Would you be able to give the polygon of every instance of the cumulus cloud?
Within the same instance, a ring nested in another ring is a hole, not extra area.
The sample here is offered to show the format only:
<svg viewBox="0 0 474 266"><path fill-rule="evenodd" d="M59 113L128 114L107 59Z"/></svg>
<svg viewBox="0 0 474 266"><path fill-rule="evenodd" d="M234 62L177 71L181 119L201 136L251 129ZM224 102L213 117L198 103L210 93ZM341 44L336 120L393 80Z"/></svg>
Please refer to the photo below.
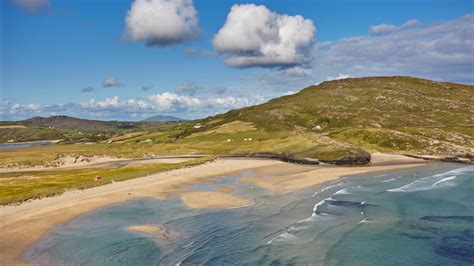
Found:
<svg viewBox="0 0 474 266"><path fill-rule="evenodd" d="M157 113L178 115L183 117L192 118L204 117L233 109L240 108L260 103L263 101L263 97L216 97L200 98L168 92L164 92L140 98L121 99L118 95L100 100L92 99L87 102L49 105L39 104L20 104L10 101L0 104L0 112L3 116L2 119L7 120L22 119L37 115L46 116L57 114L104 119L128 119L135 117L139 114L144 117L148 117Z"/></svg>
<svg viewBox="0 0 474 266"><path fill-rule="evenodd" d="M81 92L85 93L92 92L96 89L95 88L90 86L86 87L82 89L81 88Z"/></svg>
<svg viewBox="0 0 474 266"><path fill-rule="evenodd" d="M176 92L182 94L193 95L198 91L202 89L202 88L195 83L193 82L185 82L185 83L181 85L176 88Z"/></svg>
<svg viewBox="0 0 474 266"><path fill-rule="evenodd" d="M31 13L33 13L44 10L48 8L49 8L50 4L49 0L9 0L13 3L17 5L22 8Z"/></svg>
<svg viewBox="0 0 474 266"><path fill-rule="evenodd" d="M392 24L385 24L373 25L369 28L371 33L378 34L384 34L409 28L420 25L422 23L421 22L415 19L410 19L401 25L397 26Z"/></svg>
<svg viewBox="0 0 474 266"><path fill-rule="evenodd" d="M423 77L432 79L468 83L474 83L474 14L469 14L456 19L435 24L406 28L384 34L351 37L342 39L331 44L323 49L318 49L313 71L321 77L336 76L340 73L344 73L354 76L395 75L407 75Z"/></svg>
<svg viewBox="0 0 474 266"><path fill-rule="evenodd" d="M306 19L299 15L292 16L288 15L281 15L271 11L262 5L246 4L240 5L236 4L231 9L223 26L213 38L213 44L216 49L223 57L224 61L228 66L240 68L257 67L278 67L282 68L306 64L310 62L313 57L313 51L314 39L316 32L316 28L310 19Z"/></svg>
<svg viewBox="0 0 474 266"><path fill-rule="evenodd" d="M105 87L119 87L120 85L120 84L117 78L113 76L106 76L102 82L102 86Z"/></svg>
<svg viewBox="0 0 474 266"><path fill-rule="evenodd" d="M127 14L125 21L125 32L124 36L126 40L135 41L144 41L148 47L158 47L167 46L188 41L196 37L199 33L197 12L194 7L192 0L135 0Z"/></svg>

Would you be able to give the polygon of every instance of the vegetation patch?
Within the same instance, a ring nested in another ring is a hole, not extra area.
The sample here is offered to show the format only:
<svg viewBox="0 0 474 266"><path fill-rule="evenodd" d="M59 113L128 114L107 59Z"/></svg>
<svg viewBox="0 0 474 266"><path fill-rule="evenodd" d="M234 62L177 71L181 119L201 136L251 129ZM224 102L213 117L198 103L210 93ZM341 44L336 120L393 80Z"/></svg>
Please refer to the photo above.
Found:
<svg viewBox="0 0 474 266"><path fill-rule="evenodd" d="M253 123L249 122L238 121L234 121L229 123L223 124L213 129L194 133L189 136L190 137L195 137L212 134L230 134L240 132L251 131L256 130L255 126Z"/></svg>
<svg viewBox="0 0 474 266"><path fill-rule="evenodd" d="M172 164L147 164L118 168L94 168L67 170L57 170L26 172L0 173L0 205L19 203L26 200L57 195L69 190L82 189L108 184L114 182L122 181L170 170L193 166L214 160L216 157L203 157L183 162Z"/></svg>

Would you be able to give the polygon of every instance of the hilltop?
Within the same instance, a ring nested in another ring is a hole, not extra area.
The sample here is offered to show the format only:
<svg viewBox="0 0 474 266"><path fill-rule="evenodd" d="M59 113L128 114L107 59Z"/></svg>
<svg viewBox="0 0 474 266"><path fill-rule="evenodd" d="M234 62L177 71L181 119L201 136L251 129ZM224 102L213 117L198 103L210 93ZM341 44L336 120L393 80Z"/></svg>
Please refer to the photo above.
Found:
<svg viewBox="0 0 474 266"><path fill-rule="evenodd" d="M277 98L263 104L236 110L199 120L163 125L158 128L135 129L132 135L119 132L97 142L97 146L89 145L86 150L92 154L98 151L119 156L134 156L194 154L261 156L273 156L297 159L315 159L326 162L348 164L362 164L370 162L370 153L379 152L463 157L471 159L474 151L474 86L434 81L409 77L369 77L365 78L353 78L331 81L308 87L295 94ZM79 146L75 144L74 149L67 147L67 152L76 153Z"/></svg>
<svg viewBox="0 0 474 266"><path fill-rule="evenodd" d="M142 122L174 122L185 121L185 119L183 119L172 116L156 115L142 120Z"/></svg>
<svg viewBox="0 0 474 266"><path fill-rule="evenodd" d="M67 142L95 142L107 140L107 139L132 132L159 128L160 124L174 121L154 121L153 123L146 121L137 122L123 121L107 121L83 119L69 116L59 115L60 116L41 117L39 116L20 121L9 122L5 121L0 123L0 143L11 142L40 141L38 140L63 140Z"/></svg>
<svg viewBox="0 0 474 266"><path fill-rule="evenodd" d="M111 121L107 121L93 120L83 119L67 116L52 116L50 117L34 117L19 122L22 124L28 125L44 127L48 127L66 129L80 130L85 131L95 131L99 130L104 131L109 130L126 129L137 128L140 124L136 122Z"/></svg>

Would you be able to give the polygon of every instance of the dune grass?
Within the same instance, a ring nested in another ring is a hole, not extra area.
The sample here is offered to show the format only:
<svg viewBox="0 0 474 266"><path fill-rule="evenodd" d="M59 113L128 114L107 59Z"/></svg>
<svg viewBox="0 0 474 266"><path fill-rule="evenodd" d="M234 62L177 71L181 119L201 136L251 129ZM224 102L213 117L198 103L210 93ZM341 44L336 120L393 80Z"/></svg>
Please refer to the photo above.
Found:
<svg viewBox="0 0 474 266"><path fill-rule="evenodd" d="M0 204L3 205L20 203L26 200L31 199L47 197L61 194L69 190L90 188L120 181L127 180L152 174L201 164L214 160L216 157L203 157L183 162L171 164L146 164L142 165L118 168L94 168L67 170L55 170L27 172L0 173ZM98 176L102 177L98 181L94 178Z"/></svg>

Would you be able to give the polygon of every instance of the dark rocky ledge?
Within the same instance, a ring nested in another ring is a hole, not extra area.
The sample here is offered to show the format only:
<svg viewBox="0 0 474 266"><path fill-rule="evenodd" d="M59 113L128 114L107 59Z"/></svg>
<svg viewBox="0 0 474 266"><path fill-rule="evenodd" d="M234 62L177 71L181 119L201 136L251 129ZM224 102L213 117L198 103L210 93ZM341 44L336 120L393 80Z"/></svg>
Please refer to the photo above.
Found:
<svg viewBox="0 0 474 266"><path fill-rule="evenodd" d="M285 162L298 164L311 165L319 165L320 161L316 159L308 158L294 158L293 156L276 154L264 153L255 153L257 154L253 154L231 155L222 155L218 157L229 158L251 158L268 159L279 160Z"/></svg>
<svg viewBox="0 0 474 266"><path fill-rule="evenodd" d="M322 162L331 164L342 165L365 165L370 163L371 161L371 157L370 153L368 153L364 155L355 155L347 156L337 160L321 160Z"/></svg>
<svg viewBox="0 0 474 266"><path fill-rule="evenodd" d="M428 160L438 161L456 163L470 164L474 164L474 156L470 155L462 156L438 156L422 155L406 154L402 154L405 156L419 159Z"/></svg>

